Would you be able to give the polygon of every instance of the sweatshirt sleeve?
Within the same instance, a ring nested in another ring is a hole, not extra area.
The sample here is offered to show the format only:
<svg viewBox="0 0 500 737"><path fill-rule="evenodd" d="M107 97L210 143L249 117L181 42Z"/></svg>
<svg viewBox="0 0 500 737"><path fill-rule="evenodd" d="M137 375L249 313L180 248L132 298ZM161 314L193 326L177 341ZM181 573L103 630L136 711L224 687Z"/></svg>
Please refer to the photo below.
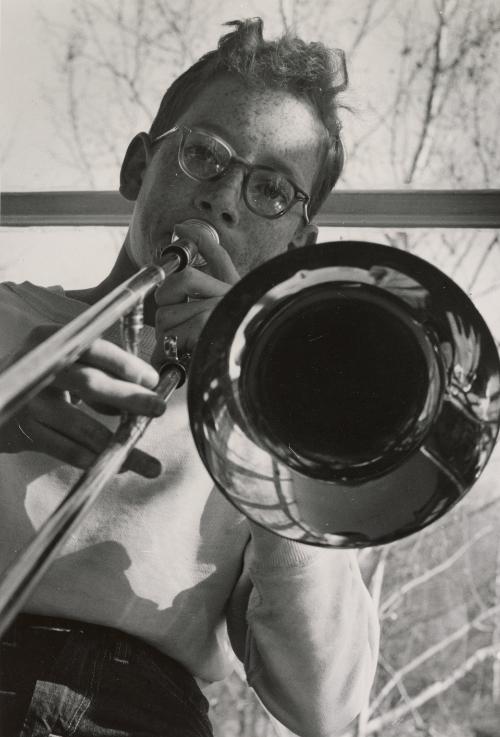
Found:
<svg viewBox="0 0 500 737"><path fill-rule="evenodd" d="M253 687L266 708L285 726L301 737L333 737L341 734L359 713L367 698L374 678L378 653L379 627L374 605L362 580L354 551L311 547L279 537L249 522L253 534L247 550L242 575L234 591L228 614L228 629L234 649L244 663L249 685Z"/></svg>

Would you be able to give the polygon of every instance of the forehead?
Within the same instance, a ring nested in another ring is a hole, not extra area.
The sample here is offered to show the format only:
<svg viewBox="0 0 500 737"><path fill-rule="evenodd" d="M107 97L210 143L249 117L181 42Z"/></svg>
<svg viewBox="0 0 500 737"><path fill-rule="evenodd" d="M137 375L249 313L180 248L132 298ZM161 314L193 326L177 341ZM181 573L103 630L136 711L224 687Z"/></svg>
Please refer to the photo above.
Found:
<svg viewBox="0 0 500 737"><path fill-rule="evenodd" d="M311 106L306 102L283 90L259 89L249 88L237 78L227 75L216 79L206 86L177 122L192 126L200 126L219 134L232 145L238 154L252 162L282 167L294 176L298 184L310 189L318 167L320 150L324 135L322 125Z"/></svg>

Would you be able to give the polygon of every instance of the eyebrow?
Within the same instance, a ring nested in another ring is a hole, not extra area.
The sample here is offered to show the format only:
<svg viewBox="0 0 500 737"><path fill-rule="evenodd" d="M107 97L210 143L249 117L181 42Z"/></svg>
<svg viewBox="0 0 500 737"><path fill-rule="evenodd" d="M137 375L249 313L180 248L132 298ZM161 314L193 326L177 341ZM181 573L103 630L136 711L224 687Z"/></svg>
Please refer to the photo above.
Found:
<svg viewBox="0 0 500 737"><path fill-rule="evenodd" d="M297 171L295 171L281 158L271 154L268 154L263 156L263 161L257 164L252 165L270 166L291 179L300 189L307 191L304 185L299 182L300 178ZM240 155L236 148L228 138L230 138L230 132L217 123L212 121L202 119L195 123L191 124L187 127L199 128L203 129L210 133L212 132L219 136L228 143L236 152L239 157Z"/></svg>

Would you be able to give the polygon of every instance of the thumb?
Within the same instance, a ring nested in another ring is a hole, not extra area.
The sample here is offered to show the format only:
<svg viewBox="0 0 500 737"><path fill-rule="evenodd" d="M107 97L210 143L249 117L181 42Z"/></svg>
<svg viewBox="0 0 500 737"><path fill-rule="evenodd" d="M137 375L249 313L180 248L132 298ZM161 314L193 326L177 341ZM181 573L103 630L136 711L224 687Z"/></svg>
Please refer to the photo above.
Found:
<svg viewBox="0 0 500 737"><path fill-rule="evenodd" d="M199 253L206 259L211 275L220 280L232 285L239 281L240 276L233 263L228 253L223 247L218 240L205 230L194 227L188 220L187 222L176 225L176 232L181 236L192 240L197 245ZM206 269L201 267L202 271Z"/></svg>

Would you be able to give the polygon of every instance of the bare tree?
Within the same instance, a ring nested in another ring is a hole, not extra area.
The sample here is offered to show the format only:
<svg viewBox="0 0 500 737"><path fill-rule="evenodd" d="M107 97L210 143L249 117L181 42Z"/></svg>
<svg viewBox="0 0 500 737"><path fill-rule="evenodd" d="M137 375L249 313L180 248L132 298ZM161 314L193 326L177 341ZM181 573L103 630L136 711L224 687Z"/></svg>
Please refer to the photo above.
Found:
<svg viewBox="0 0 500 737"><path fill-rule="evenodd" d="M128 141L135 132L149 126L162 95L170 82L204 50L204 29L200 27L199 18L210 11L211 0L188 0L180 5L172 0L157 0L147 3L136 0L85 0L72 3L69 25L59 26L47 17L42 17L42 23L51 42L58 74L56 84L64 96L54 94L53 88L46 90L46 96L53 110L54 122L64 146L56 155L68 165L72 163L80 174L82 182L91 188L103 182L112 187Z"/></svg>

